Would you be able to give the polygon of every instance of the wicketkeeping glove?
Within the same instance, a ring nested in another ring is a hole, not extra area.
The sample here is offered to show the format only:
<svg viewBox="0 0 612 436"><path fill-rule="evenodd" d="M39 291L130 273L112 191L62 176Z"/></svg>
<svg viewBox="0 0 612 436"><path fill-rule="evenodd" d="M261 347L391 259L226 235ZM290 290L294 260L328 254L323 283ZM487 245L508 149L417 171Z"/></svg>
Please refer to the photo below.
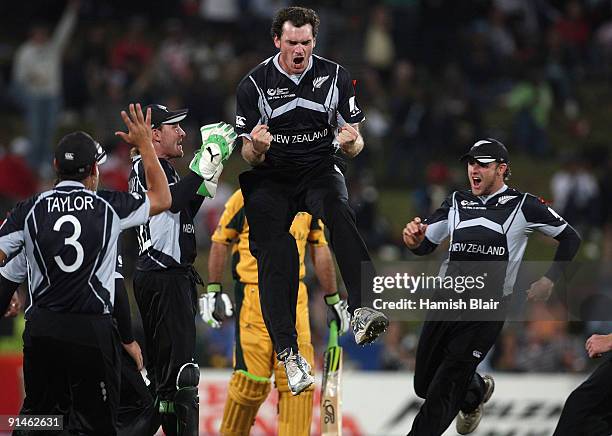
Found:
<svg viewBox="0 0 612 436"><path fill-rule="evenodd" d="M207 287L207 292L200 297L199 301L200 311L200 315L204 322L213 328L220 328L223 320L232 316L233 314L233 305L228 295L222 291L222 287L220 283L210 283Z"/></svg>
<svg viewBox="0 0 612 436"><path fill-rule="evenodd" d="M348 331L350 323L350 315L348 311L348 304L345 300L341 299L339 293L338 292L329 295L325 295L325 301L328 307L327 316L327 324L329 325L333 319L336 321L338 328L338 334L341 335Z"/></svg>
<svg viewBox="0 0 612 436"><path fill-rule="evenodd" d="M198 194L204 196L213 198L215 194L219 177L223 169L223 164L229 157L232 153L237 136L232 126L223 122L201 126L202 147L196 152L190 164L190 169L204 179L204 181L198 190Z"/></svg>

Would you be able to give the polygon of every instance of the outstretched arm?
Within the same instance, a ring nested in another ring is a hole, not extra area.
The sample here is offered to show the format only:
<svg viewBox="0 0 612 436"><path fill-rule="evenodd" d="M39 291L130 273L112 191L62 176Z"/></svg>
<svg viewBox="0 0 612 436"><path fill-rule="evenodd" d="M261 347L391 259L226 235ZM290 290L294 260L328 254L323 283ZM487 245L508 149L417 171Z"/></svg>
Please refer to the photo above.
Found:
<svg viewBox="0 0 612 436"><path fill-rule="evenodd" d="M406 225L403 231L403 240L407 247L415 254L420 256L422 255L426 255L434 251L437 246L437 244L432 243L426 236L427 224L423 224L420 217L416 217Z"/></svg>
<svg viewBox="0 0 612 436"><path fill-rule="evenodd" d="M568 225L559 235L558 234L555 238L559 243L551 266L545 275L547 277L554 282L566 275L568 265L575 257L579 249L581 242L580 236L572 226Z"/></svg>
<svg viewBox="0 0 612 436"><path fill-rule="evenodd" d="M137 147L142 157L142 161L145 173L146 184L148 188L147 195L150 202L150 217L170 209L172 198L170 192L167 179L156 154L152 142L151 117L151 108L147 109L146 114L142 114L141 104L129 104L129 115L124 111L121 112L122 119L128 129L128 133L122 132L116 132L116 135L121 137L122 140Z"/></svg>
<svg viewBox="0 0 612 436"><path fill-rule="evenodd" d="M191 171L178 182L170 186L172 201L170 209L171 212L176 213L191 205L194 199L199 200L198 209L202 202L204 197L198 195L197 192L204 179L200 176Z"/></svg>
<svg viewBox="0 0 612 436"><path fill-rule="evenodd" d="M552 293L555 283L562 278L568 280L570 263L574 258L577 253L581 243L581 239L577 232L568 223L564 230L553 239L559 241L552 264L547 272L539 279L533 283L531 285L527 292L529 300L541 301L549 298Z"/></svg>

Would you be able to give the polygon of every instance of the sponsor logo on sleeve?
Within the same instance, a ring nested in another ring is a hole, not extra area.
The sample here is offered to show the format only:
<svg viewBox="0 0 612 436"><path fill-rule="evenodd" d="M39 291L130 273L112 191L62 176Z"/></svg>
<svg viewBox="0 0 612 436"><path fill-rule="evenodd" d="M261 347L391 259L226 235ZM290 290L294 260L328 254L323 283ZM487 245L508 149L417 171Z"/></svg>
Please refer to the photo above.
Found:
<svg viewBox="0 0 612 436"><path fill-rule="evenodd" d="M247 127L246 126L246 117L240 116L237 115L236 118L235 123L236 127L241 128Z"/></svg>

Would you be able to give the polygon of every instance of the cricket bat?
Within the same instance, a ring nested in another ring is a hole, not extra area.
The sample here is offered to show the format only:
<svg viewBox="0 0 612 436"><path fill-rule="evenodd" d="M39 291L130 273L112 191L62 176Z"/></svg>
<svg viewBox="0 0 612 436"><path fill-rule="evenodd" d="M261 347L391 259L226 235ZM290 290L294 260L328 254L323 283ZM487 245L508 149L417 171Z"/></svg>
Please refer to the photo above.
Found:
<svg viewBox="0 0 612 436"><path fill-rule="evenodd" d="M328 346L324 356L324 362L320 409L321 427L321 436L342 436L341 389L342 355L342 349L338 344L338 329L336 321L331 321L330 326Z"/></svg>

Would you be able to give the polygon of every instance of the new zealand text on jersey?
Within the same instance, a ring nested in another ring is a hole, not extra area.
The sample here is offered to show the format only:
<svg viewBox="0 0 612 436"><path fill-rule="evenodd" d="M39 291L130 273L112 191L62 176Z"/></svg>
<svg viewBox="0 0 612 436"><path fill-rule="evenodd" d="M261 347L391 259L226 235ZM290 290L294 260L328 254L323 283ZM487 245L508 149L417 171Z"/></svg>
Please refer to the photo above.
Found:
<svg viewBox="0 0 612 436"><path fill-rule="evenodd" d="M480 254L501 256L505 254L505 246L491 246L479 244L471 243L453 243L450 251L455 252L476 253Z"/></svg>
<svg viewBox="0 0 612 436"><path fill-rule="evenodd" d="M89 196L77 196L75 197L68 196L64 197L46 197L48 212L71 212L83 210L94 210L93 201L93 197Z"/></svg>
<svg viewBox="0 0 612 436"><path fill-rule="evenodd" d="M297 143L310 142L318 140L327 136L328 134L328 128L318 131L300 134L290 135L277 134L273 135L273 141L284 144Z"/></svg>

